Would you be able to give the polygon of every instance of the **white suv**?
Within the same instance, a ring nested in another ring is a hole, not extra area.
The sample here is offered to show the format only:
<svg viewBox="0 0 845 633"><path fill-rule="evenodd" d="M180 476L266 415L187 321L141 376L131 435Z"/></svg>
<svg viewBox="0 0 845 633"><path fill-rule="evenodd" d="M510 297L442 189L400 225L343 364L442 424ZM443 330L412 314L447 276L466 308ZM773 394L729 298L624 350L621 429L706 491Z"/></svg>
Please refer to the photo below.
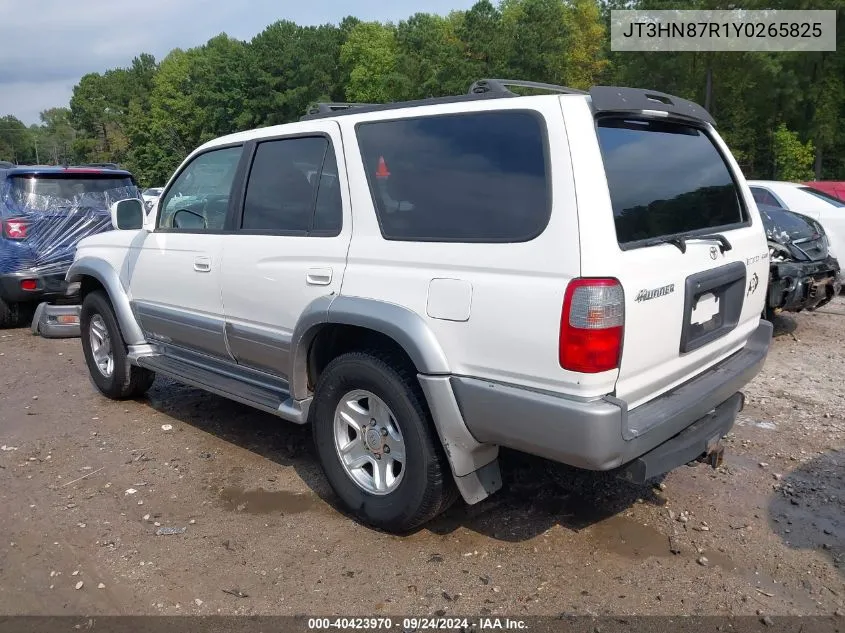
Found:
<svg viewBox="0 0 845 633"><path fill-rule="evenodd" d="M500 445L582 468L609 471L638 483L697 458L719 461L722 439L744 403L740 389L762 368L771 338L771 324L761 319L768 275L767 241L753 198L734 159L700 106L669 95L637 89L596 87L588 93L547 85L485 79L463 96L385 105L322 104L296 123L238 133L209 142L190 154L168 183L153 214L146 218L138 201L121 201L112 208L114 231L83 240L67 280L82 283L82 346L94 383L111 399L141 395L159 373L272 413L296 424L310 423L325 474L344 505L364 522L392 531L406 531L432 519L459 495L472 504L501 488ZM518 97L509 86L540 88L551 94Z"/></svg>

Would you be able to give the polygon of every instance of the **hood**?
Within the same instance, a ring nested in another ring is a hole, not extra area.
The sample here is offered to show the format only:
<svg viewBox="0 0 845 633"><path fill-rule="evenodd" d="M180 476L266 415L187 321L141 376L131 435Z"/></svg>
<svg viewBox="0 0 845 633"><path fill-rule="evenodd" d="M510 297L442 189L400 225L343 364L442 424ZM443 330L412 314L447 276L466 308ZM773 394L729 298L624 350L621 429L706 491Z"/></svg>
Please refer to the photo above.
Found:
<svg viewBox="0 0 845 633"><path fill-rule="evenodd" d="M783 244L803 239L818 239L825 235L821 225L815 220L807 216L780 208L761 204L757 204L768 239Z"/></svg>
<svg viewBox="0 0 845 633"><path fill-rule="evenodd" d="M779 245L786 248L776 248L781 254L799 260L814 260L826 258L828 254L827 237L821 225L814 219L807 216L780 208L762 204L757 204L770 246Z"/></svg>

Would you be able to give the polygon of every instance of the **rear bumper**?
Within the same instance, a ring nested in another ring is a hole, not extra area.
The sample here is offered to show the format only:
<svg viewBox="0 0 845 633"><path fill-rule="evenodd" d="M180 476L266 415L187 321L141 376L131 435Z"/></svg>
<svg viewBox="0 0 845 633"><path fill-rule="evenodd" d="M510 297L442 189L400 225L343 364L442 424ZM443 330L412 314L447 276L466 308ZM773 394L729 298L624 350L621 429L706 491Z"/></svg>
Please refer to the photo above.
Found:
<svg viewBox="0 0 845 633"><path fill-rule="evenodd" d="M28 303L42 301L65 296L70 285L65 281L65 272L46 274L46 275L23 271L22 272L8 273L0 275L0 298L9 303ZM22 290L21 283L26 280L35 280L35 290Z"/></svg>
<svg viewBox="0 0 845 633"><path fill-rule="evenodd" d="M593 470L611 470L627 464L634 469L628 478L653 477L691 460L704 453L714 436L727 434L743 402L740 390L762 369L772 336L772 323L762 321L744 348L690 381L629 412L624 402L610 397L583 401L472 378L452 377L451 382L466 426L479 442L500 445L577 467ZM631 429L648 429L627 439ZM634 460L641 460L642 464L635 467Z"/></svg>

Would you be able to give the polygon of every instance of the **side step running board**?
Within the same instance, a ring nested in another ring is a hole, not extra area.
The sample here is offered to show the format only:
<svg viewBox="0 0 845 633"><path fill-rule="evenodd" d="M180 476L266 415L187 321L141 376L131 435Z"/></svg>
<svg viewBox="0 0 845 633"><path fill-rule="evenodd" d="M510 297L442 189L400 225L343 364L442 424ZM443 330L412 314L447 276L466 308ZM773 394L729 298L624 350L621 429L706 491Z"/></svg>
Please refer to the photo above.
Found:
<svg viewBox="0 0 845 633"><path fill-rule="evenodd" d="M305 401L294 401L286 389L269 385L259 385L252 381L241 380L236 377L224 374L169 356L157 354L139 357L134 361L140 366L169 377L179 382L199 388L273 414L291 422L302 424L307 422L310 399Z"/></svg>

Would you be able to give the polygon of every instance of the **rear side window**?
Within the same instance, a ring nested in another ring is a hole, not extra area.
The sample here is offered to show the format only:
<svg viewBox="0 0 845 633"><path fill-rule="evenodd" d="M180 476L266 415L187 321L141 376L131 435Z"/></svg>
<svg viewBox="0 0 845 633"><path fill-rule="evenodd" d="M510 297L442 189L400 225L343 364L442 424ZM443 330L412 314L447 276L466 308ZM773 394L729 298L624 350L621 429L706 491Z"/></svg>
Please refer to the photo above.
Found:
<svg viewBox="0 0 845 633"><path fill-rule="evenodd" d="M243 211L242 229L284 233L307 233L314 235L338 235L342 224L342 209L336 159L330 142L324 137L306 137L268 141L258 144L249 177Z"/></svg>
<svg viewBox="0 0 845 633"><path fill-rule="evenodd" d="M635 246L637 242L673 235L714 230L742 223L746 218L740 199L740 194L724 159L710 138L700 129L676 123L617 119L599 119L597 128L613 209L618 242L623 246Z"/></svg>
<svg viewBox="0 0 845 633"><path fill-rule="evenodd" d="M545 125L538 114L518 111L501 111L427 117L359 124L357 134L383 237L390 240L458 242L521 242L533 239L545 229L550 216L550 191L548 182Z"/></svg>

